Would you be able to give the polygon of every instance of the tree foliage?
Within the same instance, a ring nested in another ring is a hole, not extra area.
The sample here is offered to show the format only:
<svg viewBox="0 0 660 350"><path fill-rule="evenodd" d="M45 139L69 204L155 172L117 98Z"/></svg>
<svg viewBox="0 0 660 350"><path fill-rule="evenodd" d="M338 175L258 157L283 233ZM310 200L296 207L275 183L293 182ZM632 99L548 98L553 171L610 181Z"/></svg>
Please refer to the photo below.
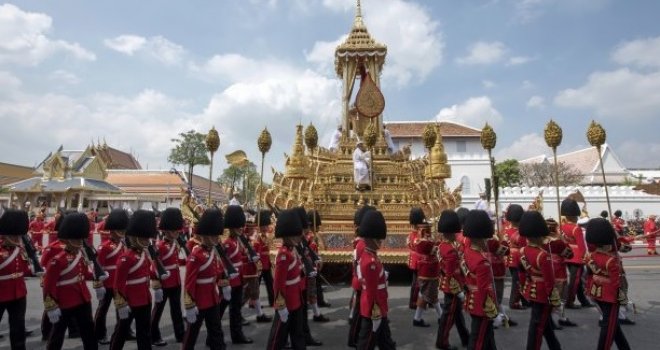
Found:
<svg viewBox="0 0 660 350"><path fill-rule="evenodd" d="M253 203L257 201L256 195L256 191L260 181L260 174L257 170L257 167L254 163L250 162L247 166L241 166L231 165L223 170L222 175L216 180L224 187L240 193L238 197L242 203L246 203L246 193L248 203ZM268 186L264 181L264 187Z"/></svg>
<svg viewBox="0 0 660 350"><path fill-rule="evenodd" d="M551 186L555 186L554 175L554 164L544 162L542 163L537 163L521 164L520 169L521 181L523 185L532 187ZM559 174L559 186L569 186L578 185L584 176L574 167L563 162L558 162Z"/></svg>
<svg viewBox="0 0 660 350"><path fill-rule="evenodd" d="M179 138L175 138L170 140L176 144L171 150L167 160L173 164L186 165L187 169L189 183L191 183L192 179L193 170L196 165L206 165L210 164L210 160L208 157L205 144L205 139L206 135L192 130L179 134Z"/></svg>
<svg viewBox="0 0 660 350"><path fill-rule="evenodd" d="M515 186L519 185L521 181L521 177L519 165L518 161L514 159L508 159L501 162L497 163L495 167L495 171L499 178L499 185L502 187L511 186Z"/></svg>

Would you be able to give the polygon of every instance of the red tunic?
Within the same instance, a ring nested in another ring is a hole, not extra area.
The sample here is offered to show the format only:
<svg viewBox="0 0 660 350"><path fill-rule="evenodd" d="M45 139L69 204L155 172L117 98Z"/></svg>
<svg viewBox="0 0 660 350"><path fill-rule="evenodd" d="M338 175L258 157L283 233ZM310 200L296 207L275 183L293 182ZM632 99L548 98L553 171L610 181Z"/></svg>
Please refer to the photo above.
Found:
<svg viewBox="0 0 660 350"><path fill-rule="evenodd" d="M109 240L110 238L110 231L106 230L105 229L106 221L105 219L99 223L96 227L97 231L99 234L101 238L101 243L103 243Z"/></svg>
<svg viewBox="0 0 660 350"><path fill-rule="evenodd" d="M24 280L24 276L31 275L27 255L22 247L14 246L15 247L4 246L0 246L0 303L12 301L26 297L27 293L26 285Z"/></svg>
<svg viewBox="0 0 660 350"><path fill-rule="evenodd" d="M124 244L121 242L115 242L111 240L107 240L98 247L97 252L98 261L104 270L108 273L109 277L103 281L104 288L114 288L114 283L117 267L117 262L124 249Z"/></svg>
<svg viewBox="0 0 660 350"><path fill-rule="evenodd" d="M648 248L655 249L656 245L657 231L656 225L654 220L648 219L644 224L644 236L647 240Z"/></svg>
<svg viewBox="0 0 660 350"><path fill-rule="evenodd" d="M418 258L416 251L416 245L419 239L418 231L414 230L409 233L407 240L407 243L409 250L408 267L412 270L417 270L417 266Z"/></svg>
<svg viewBox="0 0 660 350"><path fill-rule="evenodd" d="M243 269L244 262L247 258L243 247L239 243L237 238L231 237L226 238L223 244L228 258L232 263L232 264L239 273L239 274L234 277L229 279L230 285L232 287L237 287L242 285L242 276L244 272Z"/></svg>
<svg viewBox="0 0 660 350"><path fill-rule="evenodd" d="M569 245L562 239L557 237L558 238L551 238L546 244L544 248L551 255L551 259L553 264L554 274L555 280L558 282L564 282L567 280L568 276L565 260L573 258L573 253Z"/></svg>
<svg viewBox="0 0 660 350"><path fill-rule="evenodd" d="M357 270L359 266L359 261L366 247L365 242L362 238L358 237L353 240L353 244L354 248L353 253L353 270L352 283L351 283L353 290L357 291L361 290L361 285L358 276Z"/></svg>
<svg viewBox="0 0 660 350"><path fill-rule="evenodd" d="M521 283L521 290L523 295L528 301L532 301L543 304L548 304L553 289L555 284L555 279L552 260L550 254L542 248L531 244L521 249L521 264L523 268L519 272L519 276Z"/></svg>
<svg viewBox="0 0 660 350"><path fill-rule="evenodd" d="M506 272L506 266L505 262L509 253L509 249L506 243L498 240L497 238L492 238L487 241L488 251L487 255L491 263L494 279L504 279Z"/></svg>
<svg viewBox="0 0 660 350"><path fill-rule="evenodd" d="M127 302L130 307L137 307L150 304L151 300L150 285L151 267L152 263L145 251L139 252L132 249L127 249L120 255L117 265L117 270L114 283L114 287L115 293L119 293Z"/></svg>
<svg viewBox="0 0 660 350"><path fill-rule="evenodd" d="M179 268L179 264L185 263L185 259L179 259L179 248L177 244L167 239L156 241L156 247L158 255L166 271L169 271L169 276L161 280L161 286L164 288L173 288L181 285L181 280ZM156 275L155 265L152 269L152 276Z"/></svg>
<svg viewBox="0 0 660 350"><path fill-rule="evenodd" d="M45 299L49 297L56 302L60 309L68 309L90 302L91 298L89 290L86 284L86 280L93 280L93 275L88 266L80 251L75 255L63 249L54 257L48 261L44 277L43 285L43 294Z"/></svg>
<svg viewBox="0 0 660 350"><path fill-rule="evenodd" d="M440 281L439 285L441 290L445 293L457 294L461 292L465 283L465 279L461 271L460 265L461 261L460 254L460 243L443 240L439 243L440 267Z"/></svg>
<svg viewBox="0 0 660 350"><path fill-rule="evenodd" d="M29 225L29 230L31 238L37 248L41 248L43 245L43 234L45 226L43 219L36 219L31 221Z"/></svg>
<svg viewBox="0 0 660 350"><path fill-rule="evenodd" d="M416 251L418 258L417 268L418 272L418 277L425 279L429 279L438 278L439 276L440 263L438 258L436 244L428 239L421 239L416 246Z"/></svg>
<svg viewBox="0 0 660 350"><path fill-rule="evenodd" d="M245 247L241 241L236 241L239 245L243 252L243 256L242 260L243 264L241 274L243 278L253 278L258 277L260 272L259 268L256 263L251 260L247 247ZM247 242L250 242L250 236L249 236L252 231L249 227L246 227L244 235L246 238Z"/></svg>
<svg viewBox="0 0 660 350"><path fill-rule="evenodd" d="M388 295L386 279L383 266L375 252L365 249L360 259L358 272L362 287L362 292L360 296L360 315L363 317L376 319L381 317L386 319L388 312Z"/></svg>
<svg viewBox="0 0 660 350"><path fill-rule="evenodd" d="M44 228L44 232L48 232L48 243L49 245L57 240L57 232L55 229L56 220L52 219L45 224Z"/></svg>
<svg viewBox="0 0 660 350"><path fill-rule="evenodd" d="M58 240L53 240L55 241L50 241L48 245L43 249L41 258L40 259L40 263L43 268L47 267L48 263L52 259L58 254L64 250L64 244Z"/></svg>
<svg viewBox="0 0 660 350"><path fill-rule="evenodd" d="M624 234L623 230L624 230L625 225L625 221L621 218L619 217L615 217L612 221L613 226L616 232L620 235Z"/></svg>
<svg viewBox="0 0 660 350"><path fill-rule="evenodd" d="M495 317L497 313L496 307L497 303L496 295L493 286L493 276L489 260L487 254L470 246L465 246L464 259L462 263L462 267L468 291L464 304L465 308L471 315L481 317Z"/></svg>
<svg viewBox="0 0 660 350"><path fill-rule="evenodd" d="M519 268L520 258L520 248L521 248L527 245L527 239L520 234L518 228L511 226L505 230L505 235L507 238L509 245L510 252L507 260L508 266L515 268Z"/></svg>
<svg viewBox="0 0 660 350"><path fill-rule="evenodd" d="M586 241L584 236L584 232L577 224L573 223L566 223L561 225L561 231L563 235L564 239L568 244L573 252L573 258L565 260L567 263L584 265L584 259L587 252Z"/></svg>
<svg viewBox="0 0 660 350"><path fill-rule="evenodd" d="M294 249L283 245L279 249L275 261L274 282L273 284L274 294L278 300L275 304L278 304L279 299L283 297L284 306L291 311L296 310L301 307L302 292L303 288L301 281L302 265L300 259ZM280 308L280 305L275 306Z"/></svg>
<svg viewBox="0 0 660 350"><path fill-rule="evenodd" d="M611 252L605 252L598 250L588 256L587 265L591 273L587 275L586 290L593 299L605 302L612 303L618 302L619 292L621 285L621 277L622 271L619 259L615 253Z"/></svg>
<svg viewBox="0 0 660 350"><path fill-rule="evenodd" d="M185 291L200 311L214 306L220 303L221 299L217 286L218 281L222 275L222 268L220 263L217 259L215 253L206 249L205 247L199 245L194 247L187 259L186 266L185 287Z"/></svg>

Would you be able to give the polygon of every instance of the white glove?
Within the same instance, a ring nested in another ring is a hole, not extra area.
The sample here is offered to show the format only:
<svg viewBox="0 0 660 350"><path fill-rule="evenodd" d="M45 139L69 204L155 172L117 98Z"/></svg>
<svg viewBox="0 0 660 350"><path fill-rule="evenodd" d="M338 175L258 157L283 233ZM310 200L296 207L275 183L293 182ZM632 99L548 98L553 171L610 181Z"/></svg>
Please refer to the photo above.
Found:
<svg viewBox="0 0 660 350"><path fill-rule="evenodd" d="M375 319L377 320L372 320L372 330L375 334L377 332L381 324L382 319Z"/></svg>
<svg viewBox="0 0 660 350"><path fill-rule="evenodd" d="M96 294L97 300L102 301L106 293L106 289L104 287L94 288Z"/></svg>
<svg viewBox="0 0 660 350"><path fill-rule="evenodd" d="M251 258L251 259L253 263L255 263L259 261L260 260L260 256L258 255L256 255Z"/></svg>
<svg viewBox="0 0 660 350"><path fill-rule="evenodd" d="M124 320L129 318L130 312L130 307L127 305L118 309L117 311L120 319Z"/></svg>
<svg viewBox="0 0 660 350"><path fill-rule="evenodd" d="M386 270L384 270L385 280L387 281L389 277L389 272Z"/></svg>
<svg viewBox="0 0 660 350"><path fill-rule="evenodd" d="M162 288L157 288L159 289L154 289L154 301L157 303L159 303L163 301L164 297Z"/></svg>
<svg viewBox="0 0 660 350"><path fill-rule="evenodd" d="M501 313L499 313L495 318L493 322L493 326L498 327L502 326L504 319L504 315Z"/></svg>
<svg viewBox="0 0 660 350"><path fill-rule="evenodd" d="M56 308L47 312L48 317L51 323L53 324L57 323L60 319L62 314L60 308Z"/></svg>
<svg viewBox="0 0 660 350"><path fill-rule="evenodd" d="M237 272L235 273L233 273L229 275L229 279L233 279L238 277L239 275L239 273Z"/></svg>
<svg viewBox="0 0 660 350"><path fill-rule="evenodd" d="M223 288L222 286L222 291L223 299L227 301L230 301L231 299L231 286L224 286Z"/></svg>
<svg viewBox="0 0 660 350"><path fill-rule="evenodd" d="M100 278L97 278L101 281L104 281L108 279L109 277L109 273L106 271L104 271L104 274L98 277Z"/></svg>
<svg viewBox="0 0 660 350"><path fill-rule="evenodd" d="M316 269L315 269L311 271L308 277L313 278L317 276L317 273Z"/></svg>
<svg viewBox="0 0 660 350"><path fill-rule="evenodd" d="M196 322L198 313L198 310L196 306L193 307L188 309L186 309L186 319L190 325Z"/></svg>
<svg viewBox="0 0 660 350"><path fill-rule="evenodd" d="M286 323L288 320L289 313L288 309L285 308L277 310L277 312L280 318L280 320L282 323Z"/></svg>
<svg viewBox="0 0 660 350"><path fill-rule="evenodd" d="M465 297L465 296L464 292L461 292L456 295L459 299L459 300L464 301Z"/></svg>

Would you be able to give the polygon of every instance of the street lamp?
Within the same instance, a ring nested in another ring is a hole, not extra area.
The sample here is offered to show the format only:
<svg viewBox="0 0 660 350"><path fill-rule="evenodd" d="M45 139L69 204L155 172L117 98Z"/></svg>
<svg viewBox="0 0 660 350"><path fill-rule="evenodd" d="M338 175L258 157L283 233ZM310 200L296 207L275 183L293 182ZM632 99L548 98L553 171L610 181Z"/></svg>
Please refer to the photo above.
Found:
<svg viewBox="0 0 660 350"><path fill-rule="evenodd" d="M213 163L213 159L214 153L218 150L220 143L220 139L218 133L213 126L209 131L206 137L205 141L207 150L210 152L210 158L209 181L208 194L207 203L210 207L212 203L211 199L212 181Z"/></svg>

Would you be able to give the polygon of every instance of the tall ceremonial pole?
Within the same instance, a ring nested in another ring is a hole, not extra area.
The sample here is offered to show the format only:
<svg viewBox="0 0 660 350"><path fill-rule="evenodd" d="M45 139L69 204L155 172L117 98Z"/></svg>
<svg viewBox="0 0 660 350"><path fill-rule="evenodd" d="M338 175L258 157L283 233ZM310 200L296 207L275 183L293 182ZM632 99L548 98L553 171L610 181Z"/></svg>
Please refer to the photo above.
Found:
<svg viewBox="0 0 660 350"><path fill-rule="evenodd" d="M311 157L312 161L312 165L314 165L314 152L316 149L316 162L318 163L318 134L316 129L310 121L309 127L305 128L304 135L304 141L306 146L310 152ZM318 164L315 169L313 181L312 186L312 191L310 191L311 196L307 199L312 202L312 208L316 211L315 204L315 200L313 196L313 190L316 183L318 172ZM316 223L316 215L313 215L313 229L316 234L317 221Z"/></svg>
<svg viewBox="0 0 660 350"><path fill-rule="evenodd" d="M602 146L606 140L606 132L602 126L598 122L597 124L593 119L587 131L586 135L589 142L592 146L596 147L598 154L601 171L608 209L608 213L611 217L612 213L610 201L607 184L602 157Z"/></svg>
<svg viewBox="0 0 660 350"><path fill-rule="evenodd" d="M491 175L491 179L493 186L493 193L495 205L496 232L499 240L501 238L500 232L499 215L499 195L498 176L496 175L495 164L495 160L492 156L492 149L496 146L497 136L492 127L487 123L486 123L481 132L480 140L483 148L487 150L489 159Z"/></svg>
<svg viewBox="0 0 660 350"><path fill-rule="evenodd" d="M371 192L373 192L375 188L374 177L375 170L373 166L374 151L374 146L376 143L378 136L378 132L376 123L374 123L374 118L371 118L370 124L365 128L363 136L365 144L369 148L370 156L370 178Z"/></svg>
<svg viewBox="0 0 660 350"><path fill-rule="evenodd" d="M424 129L422 134L422 138L424 145L428 152L429 163L425 171L425 175L427 179L432 179L434 174L433 173L433 165L431 159L432 148L435 144L437 137L436 129L434 124L428 123ZM430 203L431 213L431 217L435 219L435 214L434 210L433 203Z"/></svg>
<svg viewBox="0 0 660 350"><path fill-rule="evenodd" d="M264 166L265 154L270 150L272 143L272 139L270 134L266 127L261 133L257 141L258 148L262 155L261 166L260 178L258 198L258 203L257 228L260 227L260 222L261 216L260 212L261 210L262 198L263 198L261 194L263 185L263 178Z"/></svg>
<svg viewBox="0 0 660 350"><path fill-rule="evenodd" d="M209 180L208 189L207 205L210 207L212 204L211 194L212 188L212 184L213 162L214 154L218 149L220 144L220 140L219 135L215 128L213 127L209 131L206 137L205 142L207 150L210 152Z"/></svg>
<svg viewBox="0 0 660 350"><path fill-rule="evenodd" d="M547 145L552 148L554 161L554 179L556 191L556 195L557 199L556 201L557 207L557 223L561 222L561 217L559 183L559 170L557 156L557 147L562 143L563 133L561 127L555 122L551 119L546 125L544 132L544 137Z"/></svg>

